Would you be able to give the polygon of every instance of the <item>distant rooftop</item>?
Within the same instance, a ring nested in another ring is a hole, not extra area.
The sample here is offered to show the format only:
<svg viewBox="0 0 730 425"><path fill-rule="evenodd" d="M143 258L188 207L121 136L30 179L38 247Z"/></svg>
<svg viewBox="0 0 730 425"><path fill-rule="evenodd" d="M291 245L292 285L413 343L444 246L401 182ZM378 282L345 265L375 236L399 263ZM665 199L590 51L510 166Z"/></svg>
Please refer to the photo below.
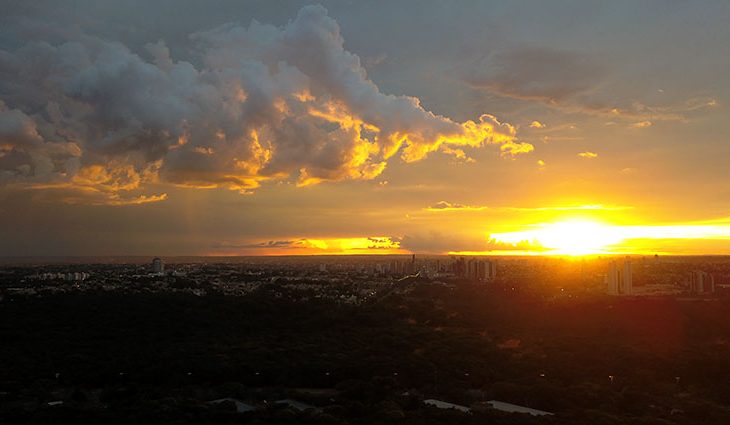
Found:
<svg viewBox="0 0 730 425"><path fill-rule="evenodd" d="M495 400L491 400L486 402L488 404L494 409L506 412L515 413L526 413L535 416L553 415L554 414L546 411L544 411L530 408L509 403L499 401Z"/></svg>
<svg viewBox="0 0 730 425"><path fill-rule="evenodd" d="M257 407L247 404L237 399L231 398L221 398L223 399L218 399L207 402L210 404L219 404L225 402L231 402L235 404L237 413L243 413L257 410Z"/></svg>
<svg viewBox="0 0 730 425"><path fill-rule="evenodd" d="M465 406L434 399L428 399L423 401L424 404L436 407L442 409L454 409L466 413L470 413L471 409Z"/></svg>

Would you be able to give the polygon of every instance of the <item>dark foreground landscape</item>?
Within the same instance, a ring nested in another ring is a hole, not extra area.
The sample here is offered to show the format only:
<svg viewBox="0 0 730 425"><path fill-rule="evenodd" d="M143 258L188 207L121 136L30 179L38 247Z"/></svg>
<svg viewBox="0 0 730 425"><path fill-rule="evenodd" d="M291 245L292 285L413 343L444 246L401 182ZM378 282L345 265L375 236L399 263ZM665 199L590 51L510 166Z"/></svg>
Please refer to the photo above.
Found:
<svg viewBox="0 0 730 425"><path fill-rule="evenodd" d="M38 295L5 295L0 304L0 423L29 423L118 424L126 423L191 424L211 423L352 424L398 423L403 424L730 424L730 300L684 300L673 297L612 297L577 289L559 294L536 291L517 291L508 286L462 283L446 285L414 280L358 305L319 299L302 300L275 285L263 285L243 298L209 292L204 296L182 291L75 292ZM543 416L505 412L488 408L491 399L555 413ZM433 407L422 402L432 398L471 408L469 412Z"/></svg>

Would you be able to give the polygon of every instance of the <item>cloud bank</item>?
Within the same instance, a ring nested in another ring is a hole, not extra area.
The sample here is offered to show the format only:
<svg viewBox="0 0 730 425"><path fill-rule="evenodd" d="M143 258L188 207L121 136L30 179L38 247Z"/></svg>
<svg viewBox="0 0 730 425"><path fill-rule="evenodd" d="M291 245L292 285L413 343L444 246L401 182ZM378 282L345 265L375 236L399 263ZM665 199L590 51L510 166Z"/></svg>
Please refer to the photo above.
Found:
<svg viewBox="0 0 730 425"><path fill-rule="evenodd" d="M595 57L581 52L536 45L527 45L506 50L493 52L465 67L462 77L465 82L473 87L504 97L542 103L572 113L580 113L614 119L633 121L632 128L644 128L652 125L652 121L673 121L686 122L694 114L717 107L719 102L711 97L702 96L689 98L682 102L669 104L650 104L632 99L615 98L607 84L611 66ZM545 125L535 120L528 127L534 129L542 129Z"/></svg>
<svg viewBox="0 0 730 425"><path fill-rule="evenodd" d="M123 205L164 200L164 194L142 193L150 182L202 188L223 187L247 193L268 180L286 180L302 185L350 179L371 179L382 173L391 158L398 157L407 162L417 161L436 151L463 152L458 148L500 144L502 154L514 155L531 151L533 146L516 140L515 128L485 113L475 121L456 122L423 109L417 97L386 95L368 78L359 58L345 49L339 26L322 6L306 6L283 28L254 22L247 27L231 24L190 35L187 60L175 60L163 40L148 44L145 52L136 52L119 43L72 31L63 33L63 41L32 40L12 51L0 51L0 184L78 190L72 199L81 200L89 193L95 202Z"/></svg>

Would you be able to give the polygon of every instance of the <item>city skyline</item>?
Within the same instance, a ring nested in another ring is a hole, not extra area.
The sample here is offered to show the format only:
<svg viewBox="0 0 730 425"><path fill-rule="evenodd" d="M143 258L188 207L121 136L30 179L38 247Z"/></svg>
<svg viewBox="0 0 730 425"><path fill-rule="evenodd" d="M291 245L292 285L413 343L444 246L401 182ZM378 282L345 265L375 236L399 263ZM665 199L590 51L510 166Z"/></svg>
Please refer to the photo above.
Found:
<svg viewBox="0 0 730 425"><path fill-rule="evenodd" d="M517 4L494 2L378 2L367 4L328 1L260 2L220 1L214 9L196 1L142 3L81 0L69 3L5 1L0 36L0 218L3 224L0 256L422 254L539 255L730 255L730 181L726 174L730 123L725 119L730 87L729 5L723 1L680 2L528 2Z"/></svg>

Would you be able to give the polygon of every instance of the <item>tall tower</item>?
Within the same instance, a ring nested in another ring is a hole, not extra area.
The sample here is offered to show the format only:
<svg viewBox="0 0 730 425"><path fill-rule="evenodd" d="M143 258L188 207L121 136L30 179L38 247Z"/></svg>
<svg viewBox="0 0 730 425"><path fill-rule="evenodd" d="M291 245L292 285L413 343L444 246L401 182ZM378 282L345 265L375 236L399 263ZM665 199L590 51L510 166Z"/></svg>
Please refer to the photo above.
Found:
<svg viewBox="0 0 730 425"><path fill-rule="evenodd" d="M161 274L164 273L164 263L162 259L158 257L157 257L153 259L152 263L152 267L153 273Z"/></svg>
<svg viewBox="0 0 730 425"><path fill-rule="evenodd" d="M630 258L627 257L624 261L622 269L620 268L616 261L612 260L609 264L608 272L606 277L607 289L607 293L610 295L633 295L633 287L632 266Z"/></svg>
<svg viewBox="0 0 730 425"><path fill-rule="evenodd" d="M610 295L619 295L619 271L616 263L613 259L609 264L607 276L607 293Z"/></svg>
<svg viewBox="0 0 730 425"><path fill-rule="evenodd" d="M632 266L630 258L626 257L624 261L624 267L622 279L623 287L622 293L625 295L632 295L633 291L632 270Z"/></svg>
<svg viewBox="0 0 730 425"><path fill-rule="evenodd" d="M497 276L497 262L492 260L488 260L488 280L495 280Z"/></svg>
<svg viewBox="0 0 730 425"><path fill-rule="evenodd" d="M690 282L690 292L700 294L705 293L714 293L715 289L714 281L714 277L713 275L703 271L693 271L691 275Z"/></svg>

